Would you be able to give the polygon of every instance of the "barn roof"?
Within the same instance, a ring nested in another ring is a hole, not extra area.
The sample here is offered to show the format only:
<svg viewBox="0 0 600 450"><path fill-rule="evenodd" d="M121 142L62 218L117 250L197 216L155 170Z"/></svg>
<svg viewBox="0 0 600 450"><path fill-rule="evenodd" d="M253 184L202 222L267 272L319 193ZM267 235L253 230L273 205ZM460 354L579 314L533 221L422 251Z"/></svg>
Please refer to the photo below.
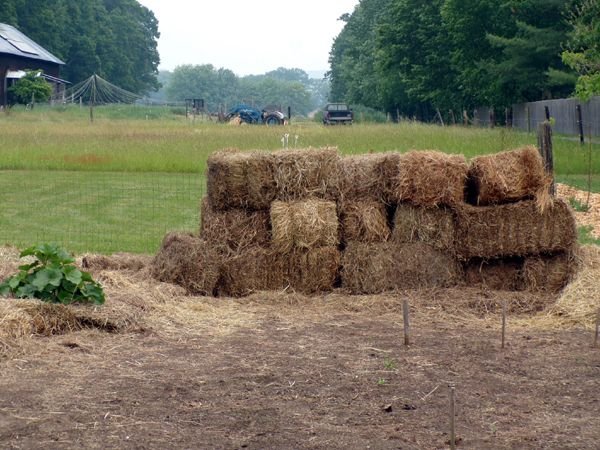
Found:
<svg viewBox="0 0 600 450"><path fill-rule="evenodd" d="M38 44L10 25L0 23L0 54L9 54L31 59L49 62L57 64L64 65L65 63Z"/></svg>

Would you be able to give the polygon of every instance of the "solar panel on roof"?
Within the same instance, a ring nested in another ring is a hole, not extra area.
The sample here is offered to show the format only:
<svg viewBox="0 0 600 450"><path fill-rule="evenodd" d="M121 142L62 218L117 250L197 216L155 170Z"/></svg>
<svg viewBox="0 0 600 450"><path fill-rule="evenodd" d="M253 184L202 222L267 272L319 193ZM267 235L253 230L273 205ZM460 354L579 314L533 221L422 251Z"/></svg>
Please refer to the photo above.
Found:
<svg viewBox="0 0 600 450"><path fill-rule="evenodd" d="M29 44L25 42L12 39L8 39L8 42L19 50L25 53L36 55L38 55L39 54L37 50L32 46Z"/></svg>

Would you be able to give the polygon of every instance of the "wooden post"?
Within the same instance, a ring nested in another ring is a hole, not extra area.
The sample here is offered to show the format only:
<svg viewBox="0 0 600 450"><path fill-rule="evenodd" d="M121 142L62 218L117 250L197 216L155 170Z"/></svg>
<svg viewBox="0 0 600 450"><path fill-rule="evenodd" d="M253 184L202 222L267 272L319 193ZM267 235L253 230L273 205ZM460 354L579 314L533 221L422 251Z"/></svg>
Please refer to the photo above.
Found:
<svg viewBox="0 0 600 450"><path fill-rule="evenodd" d="M550 121L550 113L549 108L548 106L544 106L545 113L545 117L547 121Z"/></svg>
<svg viewBox="0 0 600 450"><path fill-rule="evenodd" d="M291 123L291 106L288 106L288 124Z"/></svg>
<svg viewBox="0 0 600 450"><path fill-rule="evenodd" d="M404 331L404 345L409 347L410 343L410 329L409 308L409 304L408 300L405 299L403 302L403 309Z"/></svg>
<svg viewBox="0 0 600 450"><path fill-rule="evenodd" d="M492 130L495 126L495 112L493 108L490 108L489 113L489 125Z"/></svg>
<svg viewBox="0 0 600 450"><path fill-rule="evenodd" d="M596 347L598 344L599 337L600 331L600 308L597 312L596 319L595 335L594 342L594 346Z"/></svg>
<svg viewBox="0 0 600 450"><path fill-rule="evenodd" d="M551 195L555 196L554 170L553 157L552 128L549 121L544 122L539 124L538 129L538 148L543 159L544 160L546 172L552 177L552 183L550 189Z"/></svg>
<svg viewBox="0 0 600 450"><path fill-rule="evenodd" d="M463 125L468 127L469 123L468 113L466 109L464 110L463 111Z"/></svg>
<svg viewBox="0 0 600 450"><path fill-rule="evenodd" d="M579 134L580 141L580 145L584 145L584 134L583 127L582 114L581 105L576 105L577 122Z"/></svg>
<svg viewBox="0 0 600 450"><path fill-rule="evenodd" d="M439 119L442 126L444 127L445 125L439 109L440 108L436 108L437 115Z"/></svg>
<svg viewBox="0 0 600 450"><path fill-rule="evenodd" d="M504 349L505 347L506 324L507 306L506 301L503 301L502 306L502 331L501 344L501 348Z"/></svg>
<svg viewBox="0 0 600 450"><path fill-rule="evenodd" d="M455 450L456 448L456 443L455 422L455 386L450 384L450 449Z"/></svg>
<svg viewBox="0 0 600 450"><path fill-rule="evenodd" d="M527 105L526 109L527 125L527 132L530 133L531 133L531 116L530 109Z"/></svg>

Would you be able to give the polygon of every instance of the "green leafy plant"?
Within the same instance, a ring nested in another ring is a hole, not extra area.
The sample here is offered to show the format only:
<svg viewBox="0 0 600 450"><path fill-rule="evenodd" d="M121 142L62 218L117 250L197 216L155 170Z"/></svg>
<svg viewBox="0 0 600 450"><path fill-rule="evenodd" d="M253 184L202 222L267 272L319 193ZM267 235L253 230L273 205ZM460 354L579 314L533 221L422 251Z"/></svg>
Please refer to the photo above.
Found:
<svg viewBox="0 0 600 450"><path fill-rule="evenodd" d="M33 71L27 71L25 76L20 79L12 86L8 90L8 91L18 103L27 104L34 101L40 102L44 102L48 100L52 94L52 86L42 77L39 75L43 72L39 70L35 70Z"/></svg>
<svg viewBox="0 0 600 450"><path fill-rule="evenodd" d="M46 302L68 304L77 302L81 303L104 304L105 296L101 285L94 281L89 273L81 271L74 265L74 260L65 250L55 245L43 244L25 249L20 254L21 258L30 256L36 258L33 262L19 267L19 272L0 283L0 296L12 296L18 298L36 298Z"/></svg>
<svg viewBox="0 0 600 450"><path fill-rule="evenodd" d="M377 385L382 386L386 384L387 384L387 380L383 378L379 378L377 382Z"/></svg>
<svg viewBox="0 0 600 450"><path fill-rule="evenodd" d="M394 359L390 358L386 358L384 361L384 368L387 370L395 370L396 368L396 363Z"/></svg>

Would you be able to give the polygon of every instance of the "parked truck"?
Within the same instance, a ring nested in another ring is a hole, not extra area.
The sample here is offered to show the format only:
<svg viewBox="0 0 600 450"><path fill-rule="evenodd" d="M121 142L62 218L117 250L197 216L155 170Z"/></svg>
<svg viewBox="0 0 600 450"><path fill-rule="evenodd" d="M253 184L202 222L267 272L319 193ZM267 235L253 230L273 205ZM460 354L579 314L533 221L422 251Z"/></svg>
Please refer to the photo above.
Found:
<svg viewBox="0 0 600 450"><path fill-rule="evenodd" d="M352 124L354 116L352 109L350 109L346 103L330 103L325 106L323 113L323 124L327 125L338 124Z"/></svg>

